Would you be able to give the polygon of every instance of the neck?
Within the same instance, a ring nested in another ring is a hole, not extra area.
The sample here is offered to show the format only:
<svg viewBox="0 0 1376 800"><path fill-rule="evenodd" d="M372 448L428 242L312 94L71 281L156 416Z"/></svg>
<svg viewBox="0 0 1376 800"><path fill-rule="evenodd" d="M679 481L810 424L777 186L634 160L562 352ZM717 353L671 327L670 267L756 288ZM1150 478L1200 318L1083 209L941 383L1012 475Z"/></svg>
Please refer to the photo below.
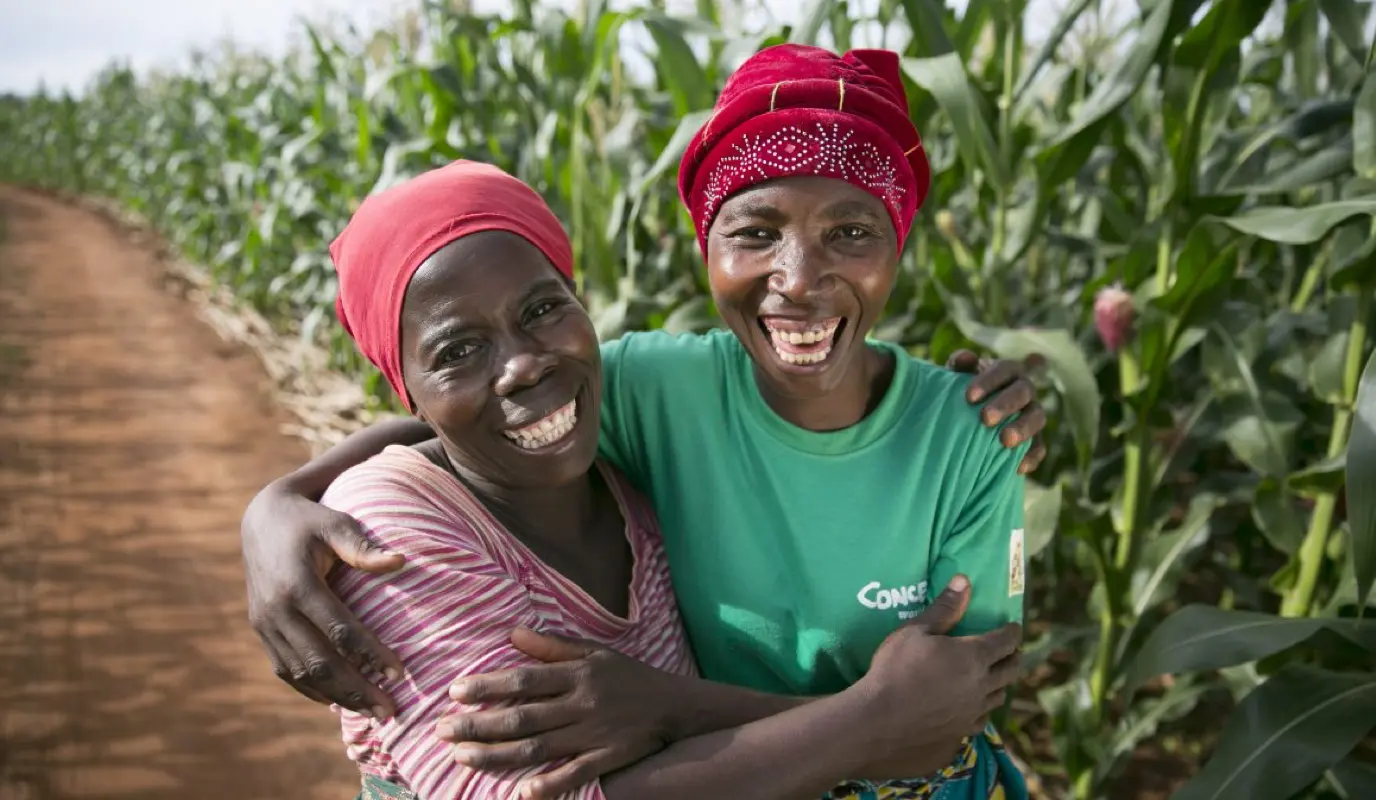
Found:
<svg viewBox="0 0 1376 800"><path fill-rule="evenodd" d="M862 357L857 359L835 387L820 397L793 397L774 392L760 374L759 368L755 369L756 384L767 405L784 420L798 427L815 432L825 432L845 429L858 423L870 414L880 403L891 385L894 373L894 360L888 352L866 346Z"/></svg>
<svg viewBox="0 0 1376 800"><path fill-rule="evenodd" d="M485 506L509 531L523 540L549 542L565 548L577 542L588 531L593 529L591 522L597 512L591 478L592 470L569 483L553 487L526 487L516 488L495 484L480 477L462 466L446 448L446 455L455 474L469 487Z"/></svg>

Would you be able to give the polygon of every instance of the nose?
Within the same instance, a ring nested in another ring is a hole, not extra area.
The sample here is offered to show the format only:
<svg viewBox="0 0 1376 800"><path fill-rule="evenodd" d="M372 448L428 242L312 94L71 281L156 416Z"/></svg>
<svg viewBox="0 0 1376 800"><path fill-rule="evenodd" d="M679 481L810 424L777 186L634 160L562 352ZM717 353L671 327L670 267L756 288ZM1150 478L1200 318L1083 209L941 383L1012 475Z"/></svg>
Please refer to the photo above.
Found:
<svg viewBox="0 0 1376 800"><path fill-rule="evenodd" d="M768 283L770 291L800 305L806 305L818 294L826 289L832 278L832 266L824 247L810 244L801 237L788 237L777 250Z"/></svg>
<svg viewBox="0 0 1376 800"><path fill-rule="evenodd" d="M508 397L524 389L531 388L543 380L556 366L557 358L551 353L524 344L518 347L508 348L494 384L494 390L498 396Z"/></svg>

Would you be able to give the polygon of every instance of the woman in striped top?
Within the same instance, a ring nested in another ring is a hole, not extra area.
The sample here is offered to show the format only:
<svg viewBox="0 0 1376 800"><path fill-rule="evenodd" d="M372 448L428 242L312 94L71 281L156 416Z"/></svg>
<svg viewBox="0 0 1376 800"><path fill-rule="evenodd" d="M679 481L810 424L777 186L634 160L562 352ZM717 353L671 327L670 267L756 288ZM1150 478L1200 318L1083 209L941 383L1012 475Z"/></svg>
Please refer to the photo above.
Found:
<svg viewBox="0 0 1376 800"><path fill-rule="evenodd" d="M524 796L523 781L561 768L565 759L518 769L476 769L455 759L434 729L445 715L501 707L492 703L461 704L449 697L451 680L531 664L551 642L586 641L655 668L656 691L696 675L674 599L654 514L616 469L596 459L603 370L594 328L572 291L570 248L557 220L532 190L494 167L461 160L367 199L331 249L340 280L338 314L364 354L380 369L409 409L437 432L437 439L411 447L393 446L338 476L324 495L323 504L357 518L374 544L405 556L405 567L387 576L343 568L329 574L330 586L405 664L405 674L378 676L395 703L396 714L339 711L349 754L361 767L365 797L491 800ZM818 795L850 775L887 775L931 760L928 721L908 713L926 687L912 676L931 639L912 626L886 640L866 677L848 690L814 702L764 697L731 688L734 707L657 753L620 754L631 766L565 794L578 800L712 797L787 798ZM983 638L979 670L1004 660L1016 646L1016 636ZM1007 681L1007 674L977 702L946 709L969 728Z"/></svg>

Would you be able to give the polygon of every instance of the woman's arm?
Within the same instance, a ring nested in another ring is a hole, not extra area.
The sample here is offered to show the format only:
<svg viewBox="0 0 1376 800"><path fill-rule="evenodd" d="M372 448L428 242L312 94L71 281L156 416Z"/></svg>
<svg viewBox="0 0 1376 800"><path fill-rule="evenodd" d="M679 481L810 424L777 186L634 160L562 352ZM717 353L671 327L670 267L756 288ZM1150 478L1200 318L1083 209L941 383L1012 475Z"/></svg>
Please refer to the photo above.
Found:
<svg viewBox="0 0 1376 800"><path fill-rule="evenodd" d="M355 711L386 715L393 711L390 697L359 672L365 665L381 673L400 673L403 663L361 624L325 585L325 576L340 560L358 569L385 574L401 567L402 558L370 543L353 518L318 504L318 499L340 474L394 444L414 444L434 437L429 427L412 418L379 423L353 434L327 452L262 489L247 507L241 525L241 546L247 574L250 621L261 640L278 677L312 700L336 703Z"/></svg>

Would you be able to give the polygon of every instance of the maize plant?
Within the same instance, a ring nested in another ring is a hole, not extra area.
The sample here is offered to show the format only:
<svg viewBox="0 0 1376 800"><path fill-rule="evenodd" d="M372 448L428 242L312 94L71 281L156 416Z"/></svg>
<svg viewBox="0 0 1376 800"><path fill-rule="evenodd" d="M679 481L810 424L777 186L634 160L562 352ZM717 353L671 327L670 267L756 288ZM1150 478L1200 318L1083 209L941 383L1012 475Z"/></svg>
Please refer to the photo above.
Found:
<svg viewBox="0 0 1376 800"><path fill-rule="evenodd" d="M903 258L901 280L878 334L938 362L962 346L1026 361L1047 386L1049 457L1029 483L1026 522L1031 569L1026 683L1001 725L1051 797L1303 798L1376 798L1376 623L1365 617L1376 601L1376 486L1376 379L1371 328L1376 272L1376 105L1370 2L1339 0L1061 0L1043 38L1028 40L1029 0L810 0L785 25L736 0L696 0L692 16L671 16L661 1L622 11L588 0L572 15L524 0L502 16L472 14L464 4L423 2L390 33L307 30L307 46L280 61L230 52L199 56L181 73L139 76L116 64L77 96L42 94L0 100L0 180L112 198L146 217L178 248L284 327L330 345L338 366L386 394L330 318L335 286L326 248L363 196L459 156L496 163L537 187L571 230L583 292L602 336L639 328L703 330L716 322L691 227L677 202L673 168L731 70L757 48L789 39L834 47L881 46L902 51L912 113L933 162L933 187Z"/></svg>

